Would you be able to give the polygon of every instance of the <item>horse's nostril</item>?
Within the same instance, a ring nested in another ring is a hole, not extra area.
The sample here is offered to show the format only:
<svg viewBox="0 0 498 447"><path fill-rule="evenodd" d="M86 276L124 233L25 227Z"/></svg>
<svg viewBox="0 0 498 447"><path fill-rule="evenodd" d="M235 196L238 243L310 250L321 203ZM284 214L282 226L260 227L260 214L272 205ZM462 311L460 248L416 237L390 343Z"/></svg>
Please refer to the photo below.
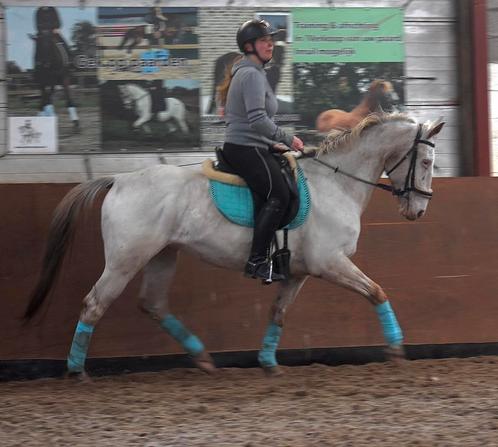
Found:
<svg viewBox="0 0 498 447"><path fill-rule="evenodd" d="M417 214L417 218L419 218L423 216L424 215L424 211L422 210L420 210Z"/></svg>

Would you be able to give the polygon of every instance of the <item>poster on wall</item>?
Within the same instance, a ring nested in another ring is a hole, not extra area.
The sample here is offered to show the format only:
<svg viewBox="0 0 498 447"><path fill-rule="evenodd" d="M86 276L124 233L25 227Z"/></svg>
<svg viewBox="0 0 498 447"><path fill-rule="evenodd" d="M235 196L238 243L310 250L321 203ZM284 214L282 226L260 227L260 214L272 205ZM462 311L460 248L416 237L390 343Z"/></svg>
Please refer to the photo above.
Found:
<svg viewBox="0 0 498 447"><path fill-rule="evenodd" d="M199 113L199 81L189 79L171 79L167 80L159 79L146 80L142 79L133 80L109 80L102 82L100 88L102 105L103 143L103 151L108 152L124 151L143 152L148 152L160 150L198 150L200 138Z"/></svg>
<svg viewBox="0 0 498 447"><path fill-rule="evenodd" d="M57 117L51 117L37 116L33 117L9 117L9 142L8 147L10 152L19 154L26 153L56 153L58 149L57 126Z"/></svg>
<svg viewBox="0 0 498 447"><path fill-rule="evenodd" d="M198 17L197 8L139 7L99 7L97 39L99 51L99 74L103 129L102 136L104 152L131 151L198 150L200 143L199 116L199 40L197 35Z"/></svg>
<svg viewBox="0 0 498 447"><path fill-rule="evenodd" d="M7 104L9 117L53 117L57 125L56 146L61 153L96 151L100 149L100 121L98 87L95 64L80 61L94 61L96 56L95 28L96 24L96 8L46 7L12 7L8 6L5 12L7 35ZM33 119L30 123L39 125L40 120ZM11 136L17 131L17 127L9 130ZM40 148L32 147L32 152L38 152ZM26 146L22 152L29 152L30 148ZM44 139L48 137L44 132Z"/></svg>
<svg viewBox="0 0 498 447"><path fill-rule="evenodd" d="M305 128L322 133L335 129L345 129L353 127L358 121L369 113L381 110L388 111L402 110L404 101L404 71L403 10L399 8L297 8L292 10L293 28L293 60L295 101L301 117L301 123Z"/></svg>

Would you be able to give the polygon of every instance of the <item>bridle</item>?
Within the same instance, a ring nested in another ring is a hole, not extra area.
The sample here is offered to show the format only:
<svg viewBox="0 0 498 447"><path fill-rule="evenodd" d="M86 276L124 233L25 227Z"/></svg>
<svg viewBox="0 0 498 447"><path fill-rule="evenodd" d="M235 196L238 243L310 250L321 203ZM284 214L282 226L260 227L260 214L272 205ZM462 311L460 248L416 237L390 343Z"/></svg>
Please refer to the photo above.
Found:
<svg viewBox="0 0 498 447"><path fill-rule="evenodd" d="M398 168L405 160L410 159L409 167L405 178L404 187L401 189L396 189L394 186L381 183L375 183L358 177L342 170L337 166L333 166L315 157L314 160L334 171L334 173L339 173L358 181L378 188L389 192L398 197L407 197L410 192L413 192L422 196L428 199L432 198L433 194L434 193L417 188L415 183L416 165L418 153L418 144L424 144L433 148L435 148L435 144L427 140L421 139L422 131L422 124L419 124L416 136L410 149L392 168L386 171L386 175L388 176Z"/></svg>

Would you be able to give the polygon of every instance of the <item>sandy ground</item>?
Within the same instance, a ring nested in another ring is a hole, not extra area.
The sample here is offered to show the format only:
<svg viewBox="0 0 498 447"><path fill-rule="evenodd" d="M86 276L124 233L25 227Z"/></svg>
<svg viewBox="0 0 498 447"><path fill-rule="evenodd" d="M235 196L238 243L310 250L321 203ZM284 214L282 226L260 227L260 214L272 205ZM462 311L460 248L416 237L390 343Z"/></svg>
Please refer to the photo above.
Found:
<svg viewBox="0 0 498 447"><path fill-rule="evenodd" d="M388 363L333 367L321 365L284 368L285 376L267 379L259 369L221 369L216 376L208 376L197 370L188 369L95 378L93 384L82 384L72 380L50 379L25 382L0 383L0 445L5 446L126 446L130 445L154 447L179 446L355 446L498 446L498 357L478 357L465 359L425 360L406 362L400 366Z"/></svg>

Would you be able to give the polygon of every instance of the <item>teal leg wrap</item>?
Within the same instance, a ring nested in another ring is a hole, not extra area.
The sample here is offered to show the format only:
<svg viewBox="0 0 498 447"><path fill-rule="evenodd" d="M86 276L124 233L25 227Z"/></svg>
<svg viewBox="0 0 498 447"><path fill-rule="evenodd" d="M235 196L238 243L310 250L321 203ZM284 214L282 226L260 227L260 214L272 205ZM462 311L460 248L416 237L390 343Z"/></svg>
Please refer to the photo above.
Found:
<svg viewBox="0 0 498 447"><path fill-rule="evenodd" d="M167 331L175 340L179 342L188 353L192 355L197 355L204 351L205 348L199 338L194 335L185 328L183 324L172 315L168 314L161 322L161 327Z"/></svg>
<svg viewBox="0 0 498 447"><path fill-rule="evenodd" d="M276 352L279 342L282 331L282 328L276 324L271 322L268 327L263 340L263 346L258 355L258 360L261 366L266 367L274 367L278 365L276 358Z"/></svg>
<svg viewBox="0 0 498 447"><path fill-rule="evenodd" d="M382 325L384 336L386 340L389 345L401 345L403 341L403 336L402 331L397 321L395 314L390 305L389 300L383 303L376 306L376 311L378 315L380 321Z"/></svg>
<svg viewBox="0 0 498 447"><path fill-rule="evenodd" d="M67 367L69 372L79 373L84 371L84 366L86 358L87 352L94 327L85 323L78 321L72 343L69 355L67 359Z"/></svg>

